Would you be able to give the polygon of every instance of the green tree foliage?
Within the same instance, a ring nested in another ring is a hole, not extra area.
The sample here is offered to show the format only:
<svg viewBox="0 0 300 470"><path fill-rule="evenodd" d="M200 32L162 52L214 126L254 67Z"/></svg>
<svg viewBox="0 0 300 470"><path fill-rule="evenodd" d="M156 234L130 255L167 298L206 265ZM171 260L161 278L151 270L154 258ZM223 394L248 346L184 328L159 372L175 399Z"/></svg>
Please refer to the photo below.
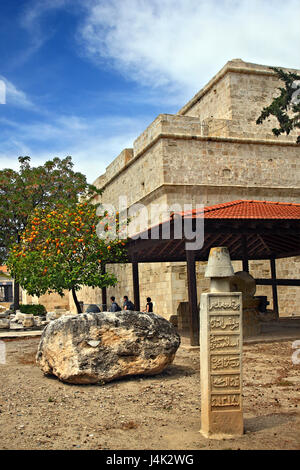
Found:
<svg viewBox="0 0 300 470"><path fill-rule="evenodd" d="M72 292L77 310L80 314L80 306L75 292L83 286L98 287L105 287L115 285L117 280L113 273L106 272L103 268L108 263L126 261L126 250L124 241L110 235L113 230L117 236L120 229L118 214L110 215L97 215L97 205L86 202L74 204L57 204L55 209L51 211L41 208L35 209L34 214L29 218L27 226L20 238L20 243L13 245L8 260L8 266L15 278L30 295L40 296L46 293L56 292L62 296L66 290ZM102 226L102 237L98 237L97 230Z"/></svg>
<svg viewBox="0 0 300 470"><path fill-rule="evenodd" d="M52 210L60 202L66 202L73 203L78 201L81 196L90 197L95 194L101 194L101 192L93 186L87 183L85 175L73 171L73 165L71 157L67 157L64 159L55 158L47 162L43 165L35 167L30 167L30 157L19 157L20 167L19 171L15 171L11 169L0 170L0 264L3 264L6 260L9 248L13 243L18 241L19 234L26 228L28 219L36 207Z"/></svg>
<svg viewBox="0 0 300 470"><path fill-rule="evenodd" d="M29 314L33 314L35 316L41 316L46 315L46 309L43 305L39 304L29 305L22 305L21 303L20 308L21 313Z"/></svg>
<svg viewBox="0 0 300 470"><path fill-rule="evenodd" d="M300 76L295 73L285 72L281 69L273 67L272 68L276 73L279 79L283 81L286 87L279 87L280 95L274 99L272 103L267 107L263 108L261 114L255 123L262 124L265 119L266 119L271 115L278 119L279 127L272 129L273 134L277 136L284 134L289 135L293 129L300 129L300 97L299 92L300 84L298 81L300 80ZM297 139L297 143L300 144L300 134Z"/></svg>
<svg viewBox="0 0 300 470"><path fill-rule="evenodd" d="M0 266L6 262L9 250L13 243L18 243L21 232L26 228L29 218L36 207L51 210L60 202L69 203L74 203L83 197L89 198L96 194L101 194L101 191L92 186L87 183L85 175L74 171L71 156L64 159L55 158L46 162L45 164L35 167L30 167L30 157L19 157L20 168L18 172L11 169L0 170ZM19 308L19 288L18 283L15 283L15 289L14 302L15 308Z"/></svg>

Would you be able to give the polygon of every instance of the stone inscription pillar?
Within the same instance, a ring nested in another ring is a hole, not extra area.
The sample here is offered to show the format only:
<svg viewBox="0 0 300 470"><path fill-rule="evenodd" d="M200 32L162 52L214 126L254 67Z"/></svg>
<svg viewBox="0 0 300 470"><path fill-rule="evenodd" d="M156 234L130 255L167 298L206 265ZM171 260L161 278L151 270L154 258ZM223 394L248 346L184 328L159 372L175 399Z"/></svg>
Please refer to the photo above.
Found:
<svg viewBox="0 0 300 470"><path fill-rule="evenodd" d="M206 276L212 278L211 288L213 292L201 294L200 316L200 356L201 378L201 433L207 438L221 438L235 436L243 434L242 385L242 293L229 292L229 277L233 271L227 248L221 247L211 249ZM223 263L218 265L218 261Z"/></svg>

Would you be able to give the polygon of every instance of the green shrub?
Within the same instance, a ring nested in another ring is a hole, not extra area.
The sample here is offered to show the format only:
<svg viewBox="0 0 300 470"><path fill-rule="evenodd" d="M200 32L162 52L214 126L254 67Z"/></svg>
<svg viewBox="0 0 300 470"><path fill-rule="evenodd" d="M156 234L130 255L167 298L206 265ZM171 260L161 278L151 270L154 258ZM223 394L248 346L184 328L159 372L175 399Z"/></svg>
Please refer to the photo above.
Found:
<svg viewBox="0 0 300 470"><path fill-rule="evenodd" d="M37 315L41 315L41 316L46 314L46 310L44 306L40 304L36 304L38 305L20 305L20 309L21 313Z"/></svg>

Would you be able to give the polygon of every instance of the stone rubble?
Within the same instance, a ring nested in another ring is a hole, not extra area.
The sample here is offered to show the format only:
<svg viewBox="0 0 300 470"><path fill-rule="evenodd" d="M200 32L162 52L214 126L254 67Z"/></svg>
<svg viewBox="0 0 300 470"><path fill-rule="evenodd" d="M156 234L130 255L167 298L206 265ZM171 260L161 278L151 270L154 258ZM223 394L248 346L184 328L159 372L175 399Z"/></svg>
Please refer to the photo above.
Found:
<svg viewBox="0 0 300 470"><path fill-rule="evenodd" d="M44 329L50 322L55 320L65 315L73 315L71 312L64 309L57 309L44 315L38 315L28 314L22 313L19 309L15 313L11 310L5 310L1 308L0 313L0 330L24 331L34 329Z"/></svg>

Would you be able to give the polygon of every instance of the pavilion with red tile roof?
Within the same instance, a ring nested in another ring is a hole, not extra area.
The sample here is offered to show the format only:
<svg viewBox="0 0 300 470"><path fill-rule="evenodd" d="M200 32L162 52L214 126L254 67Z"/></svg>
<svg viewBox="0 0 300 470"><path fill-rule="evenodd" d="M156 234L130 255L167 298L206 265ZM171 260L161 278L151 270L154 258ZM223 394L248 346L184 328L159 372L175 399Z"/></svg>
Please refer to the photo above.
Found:
<svg viewBox="0 0 300 470"><path fill-rule="evenodd" d="M183 236L179 239L174 237L173 227L176 220L180 219L183 223L189 219L196 230L196 219L203 219L204 225L204 242L202 248L195 251L195 261L206 261L211 248L215 246L227 246L232 260L281 258L300 255L300 204L266 201L244 200L238 200L230 202L206 207L200 210L172 213L170 219L137 235L128 243L129 259L134 257L140 262L186 261L185 245L188 240ZM167 232L166 227L170 224L170 236L168 240L163 234ZM156 240L152 236L153 230L156 234Z"/></svg>
<svg viewBox="0 0 300 470"><path fill-rule="evenodd" d="M195 267L195 261L207 261L210 249L217 246L227 246L232 260L243 260L243 271L249 271L248 260L270 260L271 272L271 279L255 279L258 285L272 285L274 311L278 315L277 285L294 286L300 286L300 280L284 279L276 279L276 259L300 256L300 204L280 202L251 200L237 200L226 203L206 207L200 210L172 213L168 220L131 238L128 243L128 258L133 268L134 302L137 309L140 307L139 288L138 263L157 262L187 262L187 270L191 326L191 344L198 344L199 322ZM183 224L189 221L195 234L201 218L203 220L204 234L202 247L195 250L186 250L186 244L192 241L184 236ZM176 233L175 226L182 223L182 235L179 239ZM167 239L165 235L169 231L170 235ZM154 231L157 236L151 238Z"/></svg>
<svg viewBox="0 0 300 470"><path fill-rule="evenodd" d="M235 201L229 202L206 207L204 209L205 218L215 218L238 219L300 219L300 204L296 203L275 202L271 201L245 200L237 200ZM189 216L192 214L195 216L203 214L203 211L189 211L181 214L185 216Z"/></svg>

